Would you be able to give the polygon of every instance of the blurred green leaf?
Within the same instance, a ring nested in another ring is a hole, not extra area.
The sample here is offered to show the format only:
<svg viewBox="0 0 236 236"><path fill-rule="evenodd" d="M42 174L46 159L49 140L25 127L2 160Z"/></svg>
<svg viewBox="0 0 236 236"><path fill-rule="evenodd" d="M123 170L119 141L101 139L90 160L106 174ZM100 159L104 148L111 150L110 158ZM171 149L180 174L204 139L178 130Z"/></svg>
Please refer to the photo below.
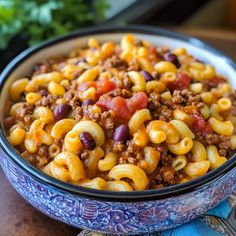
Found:
<svg viewBox="0 0 236 236"><path fill-rule="evenodd" d="M29 39L29 44L32 45L37 43L45 39L64 34L69 31L78 29L85 26L92 25L99 22L105 18L105 12L108 8L107 0L90 0L92 1L84 0L23 0L0 0L0 49L3 49L7 47L8 43L14 36L19 35L23 36Z"/></svg>

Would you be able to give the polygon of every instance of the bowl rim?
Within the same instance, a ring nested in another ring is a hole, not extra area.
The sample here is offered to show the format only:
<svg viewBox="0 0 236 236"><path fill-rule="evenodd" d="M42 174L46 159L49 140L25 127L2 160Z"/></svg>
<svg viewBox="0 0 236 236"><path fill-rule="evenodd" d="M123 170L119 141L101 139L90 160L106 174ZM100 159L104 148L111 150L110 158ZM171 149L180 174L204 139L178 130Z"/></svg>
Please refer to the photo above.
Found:
<svg viewBox="0 0 236 236"><path fill-rule="evenodd" d="M168 198L191 192L206 186L211 182L215 181L235 167L236 161L236 154L233 155L228 161L218 168L210 172L203 176L188 182L166 187L162 189L155 189L139 191L125 192L116 192L103 190L99 190L76 186L72 184L63 182L47 175L27 162L11 145L7 139L3 131L2 122L0 122L0 146L7 157L28 174L33 177L34 177L41 183L49 185L59 190L75 194L79 196L87 197L99 200L125 202L133 202L149 200L156 200ZM3 71L0 75L0 94L9 76L22 62L41 50L56 44L64 42L73 39L85 36L97 34L118 33L138 33L150 35L156 35L180 40L209 51L215 55L225 60L230 66L236 70L236 64L227 56L201 40L158 27L142 25L131 25L127 26L97 26L88 28L68 34L64 36L45 41L38 45L25 50L13 59Z"/></svg>

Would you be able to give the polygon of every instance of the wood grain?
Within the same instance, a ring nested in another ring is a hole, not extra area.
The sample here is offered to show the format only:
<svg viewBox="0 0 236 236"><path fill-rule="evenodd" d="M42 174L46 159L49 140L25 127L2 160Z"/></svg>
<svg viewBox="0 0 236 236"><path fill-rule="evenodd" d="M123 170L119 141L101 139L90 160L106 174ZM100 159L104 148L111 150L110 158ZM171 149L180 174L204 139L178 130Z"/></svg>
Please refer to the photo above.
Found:
<svg viewBox="0 0 236 236"><path fill-rule="evenodd" d="M49 236L74 236L78 234L80 230L59 222L48 217L44 215L29 204L14 190L7 180L3 173L2 169L0 169L0 225L0 236Z"/></svg>
<svg viewBox="0 0 236 236"><path fill-rule="evenodd" d="M233 28L236 29L236 13L235 15L236 7L236 1L234 0L227 0L227 9L225 19L226 17L226 22L228 26Z"/></svg>

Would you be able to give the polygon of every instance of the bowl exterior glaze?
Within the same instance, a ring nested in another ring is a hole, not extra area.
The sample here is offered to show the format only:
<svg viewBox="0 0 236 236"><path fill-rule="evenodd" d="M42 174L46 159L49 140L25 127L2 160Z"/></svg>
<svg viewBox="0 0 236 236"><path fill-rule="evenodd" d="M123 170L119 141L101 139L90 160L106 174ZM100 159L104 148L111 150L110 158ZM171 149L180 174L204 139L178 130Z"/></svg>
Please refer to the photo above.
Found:
<svg viewBox="0 0 236 236"><path fill-rule="evenodd" d="M221 202L232 190L236 188L236 172L235 168L226 174L195 191L181 195L161 200L156 200L133 202L112 202L92 199L83 197L59 190L54 187L41 182L18 167L14 162L10 160L6 153L0 150L0 155L1 165L8 179L14 188L29 202L40 211L53 218L68 224L79 228L88 229L104 233L123 234L129 234L154 232L172 228L192 220L198 217Z"/></svg>

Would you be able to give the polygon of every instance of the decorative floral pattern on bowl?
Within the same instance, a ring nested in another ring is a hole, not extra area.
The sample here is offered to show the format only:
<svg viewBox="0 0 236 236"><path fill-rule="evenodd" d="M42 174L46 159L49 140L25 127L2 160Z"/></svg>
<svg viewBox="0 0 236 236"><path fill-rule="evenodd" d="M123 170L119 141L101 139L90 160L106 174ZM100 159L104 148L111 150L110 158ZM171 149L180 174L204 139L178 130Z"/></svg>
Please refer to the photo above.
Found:
<svg viewBox="0 0 236 236"><path fill-rule="evenodd" d="M156 200L136 202L115 202L101 201L82 197L61 191L44 183L40 183L37 179L29 175L18 167L2 152L1 155L1 165L7 177L12 185L25 199L42 212L53 218L74 226L80 228L89 229L100 232L127 234L154 232L172 228L192 220L215 206L227 196L236 186L236 173L235 168L225 175L221 177L216 181L210 183L206 186L195 191L178 196L160 200Z"/></svg>

